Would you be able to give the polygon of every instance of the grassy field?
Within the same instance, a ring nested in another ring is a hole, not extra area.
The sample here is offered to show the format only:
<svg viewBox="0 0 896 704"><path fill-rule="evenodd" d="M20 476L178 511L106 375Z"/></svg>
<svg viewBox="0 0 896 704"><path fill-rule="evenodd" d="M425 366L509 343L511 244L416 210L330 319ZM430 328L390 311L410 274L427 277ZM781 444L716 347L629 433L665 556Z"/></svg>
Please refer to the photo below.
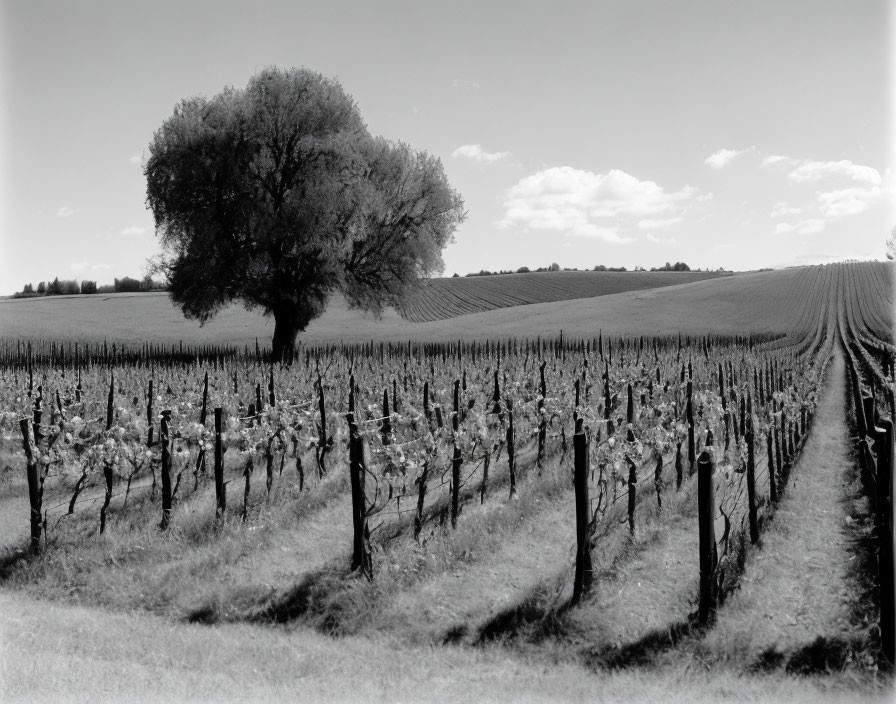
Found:
<svg viewBox="0 0 896 704"><path fill-rule="evenodd" d="M822 296L831 285L834 268L817 266L734 275L663 287L593 297L509 307L429 322L413 323L388 309L380 320L349 309L341 299L335 298L324 315L311 323L298 339L309 344L343 340L347 342L427 340L432 341L554 335L594 337L600 329L606 334L741 334L747 332L789 332L815 324L806 313L815 296ZM203 327L185 318L163 293L28 299L0 301L0 337L20 340L43 339L60 341L99 340L139 343L149 340L158 343L254 345L257 338L264 345L273 336L273 320L232 305ZM867 304L877 318L891 319L894 299L892 264L872 263L864 265L879 287L880 295Z"/></svg>
<svg viewBox="0 0 896 704"><path fill-rule="evenodd" d="M28 498L20 452L6 449L0 461L0 699L270 700L463 701L892 701L892 677L877 673L865 650L875 617L858 566L868 561L856 529L855 479L843 404L844 367L839 356L831 368L819 412L820 429L813 430L784 499L745 566L741 586L720 609L717 627L705 631L692 625L697 585L696 476L654 510L641 511L636 534L619 527L595 548L596 591L576 609L568 610L575 542L570 458L553 438L544 466L535 468L535 437L524 437L517 448L518 494L508 501L509 469L505 455L491 464L489 494L482 503L470 488L456 530L443 529L435 512L417 544L409 534L409 522L373 532L375 579L369 582L348 570L352 536L345 449L335 450L329 474L317 479L312 451L305 450L306 485L300 489L294 459L266 492L262 467L256 467L246 521L239 520L243 477L232 473L226 520L215 522L213 483L186 478L166 533L158 531L159 499L150 495L146 479L136 486L124 512L118 485L107 532L98 534L99 483L81 496L75 515L64 515L72 483L48 484L44 507L51 507L45 555L26 558ZM814 329L857 270L839 266L761 272L582 299L513 307L416 324L390 313L378 323L337 303L302 336L307 342L501 337L505 336L626 334L786 332ZM198 333L161 294L10 301L0 303L1 336L39 339L251 344L272 332L259 316L232 308ZM892 266L862 264L868 283L855 312L867 329L886 331L893 305Z"/></svg>
<svg viewBox="0 0 896 704"><path fill-rule="evenodd" d="M400 314L409 321L418 322L439 320L506 307L593 297L688 283L728 275L723 272L564 272L537 272L501 275L433 279L424 283L417 295L400 310Z"/></svg>
<svg viewBox="0 0 896 704"><path fill-rule="evenodd" d="M573 701L604 702L748 702L888 702L892 692L859 687L851 674L799 679L778 673L745 675L735 669L704 669L695 661L661 669L634 668L622 671L595 671L579 664L549 662L509 656L500 646L473 651L459 648L413 648L368 638L334 639L306 630L275 629L245 624L209 626L171 622L143 614L110 613L96 608L33 601L19 594L1 592L0 597L0 696L5 702L64 701L68 702L275 701L427 702L444 701L539 702Z"/></svg>

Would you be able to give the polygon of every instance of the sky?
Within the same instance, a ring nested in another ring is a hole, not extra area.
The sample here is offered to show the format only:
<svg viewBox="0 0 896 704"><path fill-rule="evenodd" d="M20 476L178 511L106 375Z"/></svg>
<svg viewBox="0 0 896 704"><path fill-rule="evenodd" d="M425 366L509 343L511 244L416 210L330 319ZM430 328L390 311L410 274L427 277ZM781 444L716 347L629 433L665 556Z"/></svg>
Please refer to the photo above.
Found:
<svg viewBox="0 0 896 704"><path fill-rule="evenodd" d="M369 130L440 157L450 184L462 195L468 216L444 252L445 274L530 267L658 266L681 260L695 267L742 270L854 259L884 259L886 238L896 223L892 124L894 13L886 0L757 0L593 0L589 2L389 1L254 2L171 0L0 0L0 296L55 277L111 283L114 277L139 277L158 248L141 166L149 141L180 99L243 86L264 66L305 67L337 79L358 104Z"/></svg>

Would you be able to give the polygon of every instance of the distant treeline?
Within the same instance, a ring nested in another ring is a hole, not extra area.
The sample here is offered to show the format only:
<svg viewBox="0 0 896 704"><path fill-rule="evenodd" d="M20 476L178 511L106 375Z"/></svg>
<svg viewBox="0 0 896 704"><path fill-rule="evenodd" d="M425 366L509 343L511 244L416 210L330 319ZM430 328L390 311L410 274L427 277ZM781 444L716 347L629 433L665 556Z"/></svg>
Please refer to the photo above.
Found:
<svg viewBox="0 0 896 704"><path fill-rule="evenodd" d="M553 263L547 267L541 267L534 269L524 266L514 270L503 270L497 271L481 270L477 272L465 274L467 277L476 276L484 276L520 273L566 271L578 271L581 269L575 268L561 268L557 263ZM685 262L677 262L673 264L666 262L662 267L652 267L649 271L681 271L685 272L694 271L703 271L699 268L692 270ZM630 271L625 267L608 267L604 265L596 265L590 270L601 272L623 272ZM644 267L636 266L631 271L641 272L647 271ZM721 266L717 271L726 271ZM453 277L459 277L455 273ZM582 269L583 272L589 269Z"/></svg>
<svg viewBox="0 0 896 704"><path fill-rule="evenodd" d="M30 283L26 284L21 291L14 294L14 298L22 298L44 296L83 294L100 294L126 292L140 292L166 290L164 284L154 281L150 276L146 276L141 279L126 277L114 279L114 284L109 285L97 286L96 281L86 280L79 281L75 279L69 280L61 280L57 277L51 282L40 281L36 288Z"/></svg>

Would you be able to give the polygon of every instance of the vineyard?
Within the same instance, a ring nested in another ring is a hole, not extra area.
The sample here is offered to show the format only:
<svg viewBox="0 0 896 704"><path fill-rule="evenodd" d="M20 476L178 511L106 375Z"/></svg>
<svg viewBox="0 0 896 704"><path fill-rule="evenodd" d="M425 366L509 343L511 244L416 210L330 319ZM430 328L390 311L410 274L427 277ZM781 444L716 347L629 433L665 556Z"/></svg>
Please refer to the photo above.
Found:
<svg viewBox="0 0 896 704"><path fill-rule="evenodd" d="M886 266L844 264L806 268L791 278L790 329L776 333L762 323L740 334L653 334L647 329L611 334L442 341L308 344L289 365L270 365L263 347L5 340L0 343L0 454L4 498L2 579L8 584L95 603L148 610L194 621L242 620L305 623L327 633L347 635L390 629L424 643L569 639L568 624L592 612L603 581L635 558L632 546L647 536L679 535L687 551L664 598L683 606L701 628L712 624L716 610L737 587L746 562L788 490L791 472L812 432L819 399L834 358L845 357L859 470L879 547L880 641L885 657L893 660L892 461L894 403L893 286ZM467 312L448 290L433 289L411 316L434 320L448 310ZM619 646L587 644L601 662L619 658ZM620 632L635 642L647 634L628 624ZM759 317L745 299L741 315Z"/></svg>
<svg viewBox="0 0 896 704"><path fill-rule="evenodd" d="M617 293L657 288L715 278L726 274L719 272L564 272L519 273L511 275L492 275L458 278L443 278L423 282L421 289L399 313L411 322L432 321L507 307L609 295Z"/></svg>

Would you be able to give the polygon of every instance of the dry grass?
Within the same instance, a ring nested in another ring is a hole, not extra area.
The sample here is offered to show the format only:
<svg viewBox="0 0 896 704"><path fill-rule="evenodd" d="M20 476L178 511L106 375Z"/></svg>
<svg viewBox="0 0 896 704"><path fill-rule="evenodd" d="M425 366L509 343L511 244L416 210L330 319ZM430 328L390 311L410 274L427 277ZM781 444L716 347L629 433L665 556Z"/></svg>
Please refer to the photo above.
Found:
<svg viewBox="0 0 896 704"><path fill-rule="evenodd" d="M847 675L818 678L744 674L733 669L706 670L695 661L670 668L607 672L589 670L581 666L513 656L500 647L487 649L404 647L375 637L334 639L305 630L291 631L239 624L208 626L170 622L147 615L110 613L93 608L37 602L18 594L0 593L0 697L3 701L140 702L173 701L408 701L575 702L721 702L889 702L893 692L881 684L872 687Z"/></svg>

